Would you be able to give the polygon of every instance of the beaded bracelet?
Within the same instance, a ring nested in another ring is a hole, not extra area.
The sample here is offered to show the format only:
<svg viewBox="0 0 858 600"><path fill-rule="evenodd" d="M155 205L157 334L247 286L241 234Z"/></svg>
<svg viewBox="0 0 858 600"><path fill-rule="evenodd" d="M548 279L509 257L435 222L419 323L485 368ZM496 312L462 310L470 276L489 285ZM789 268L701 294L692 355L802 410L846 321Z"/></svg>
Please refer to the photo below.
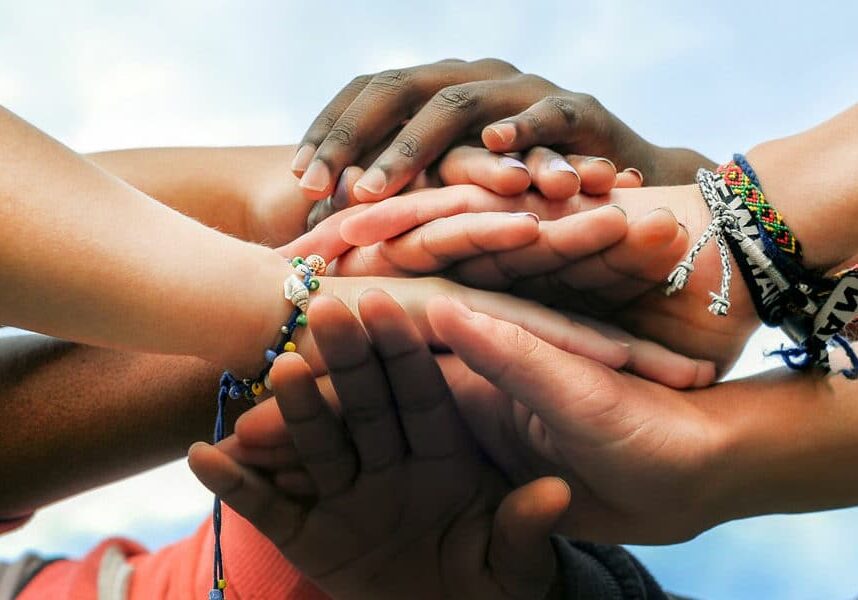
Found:
<svg viewBox="0 0 858 600"><path fill-rule="evenodd" d="M296 345L291 339L298 326L306 326L310 292L316 290L321 286L318 277L326 272L326 262L322 257L314 254L306 258L296 257L291 262L297 273L289 276L284 282L284 297L293 304L294 309L287 320L281 327L275 344L264 351L265 365L258 375L252 379L238 379L226 370L222 375L217 400L217 411L214 430L214 443L221 441L224 436L224 414L227 399L241 399L254 400L271 388L269 373L274 361L281 353L297 351ZM215 496L214 500L212 520L214 533L213 568L213 586L209 593L209 600L224 600L225 581L221 543L222 533L221 497Z"/></svg>
<svg viewBox="0 0 858 600"><path fill-rule="evenodd" d="M697 173L698 187L712 214L712 221L684 260L680 262L668 278L665 292L669 295L682 289L693 271L693 262L708 241L714 238L718 247L722 269L720 293L711 292L710 312L722 316L727 314L730 305L729 294L731 276L730 251L738 264L759 316L768 326L779 326L797 346L768 353L780 356L791 369L805 369L814 365L830 371L827 346L834 342L844 350L853 367L840 371L850 379L858 379L858 357L845 337L853 329L858 310L858 267L848 270L833 278L822 277L800 266L801 246L777 210L767 202L755 173L743 156L736 154L732 162L719 168L717 174L702 168Z"/></svg>

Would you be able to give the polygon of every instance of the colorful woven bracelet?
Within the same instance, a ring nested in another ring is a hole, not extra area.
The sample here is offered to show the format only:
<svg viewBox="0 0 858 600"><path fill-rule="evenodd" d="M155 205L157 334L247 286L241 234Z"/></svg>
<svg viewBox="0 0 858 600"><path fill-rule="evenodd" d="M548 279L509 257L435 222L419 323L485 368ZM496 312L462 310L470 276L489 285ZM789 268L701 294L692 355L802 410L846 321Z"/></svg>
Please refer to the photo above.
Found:
<svg viewBox="0 0 858 600"><path fill-rule="evenodd" d="M296 257L291 262L297 273L289 276L284 282L284 297L293 304L294 309L287 320L281 327L275 343L264 352L265 365L254 379L238 379L227 371L222 374L217 400L217 411L214 430L214 443L221 441L224 436L224 416L227 399L241 399L254 400L267 390L271 391L269 372L276 358L281 354L287 352L294 352L298 349L292 339L296 329L307 324L306 310L309 304L309 292L319 289L320 283L316 276L324 275L326 268L326 262L320 255L311 255L306 258ZM213 586L209 593L209 600L224 600L225 581L221 543L222 533L222 512L221 499L216 495L214 499L212 520L214 533L213 568Z"/></svg>
<svg viewBox="0 0 858 600"><path fill-rule="evenodd" d="M734 196L739 198L755 218L758 224L782 252L795 259L800 261L802 257L802 250L800 244L776 208L767 201L755 172L742 154L734 154L732 161L718 167L716 172L724 177L724 182Z"/></svg>
<svg viewBox="0 0 858 600"><path fill-rule="evenodd" d="M835 278L824 278L800 266L801 246L775 208L767 202L755 174L742 155L736 155L733 161L719 168L717 174L702 168L697 173L698 185L712 215L712 221L687 256L668 277L666 293L671 294L682 289L693 271L693 262L707 242L714 238L719 250L722 272L720 293L711 292L712 300L709 310L717 315L726 315L730 305L729 294L731 277L730 250L739 266L760 317L769 326L780 326L797 347L770 352L781 357L790 368L801 369L816 365L829 370L827 345L832 342L842 347L853 366L841 372L849 378L858 378L858 358L843 334L858 314L858 270L850 270Z"/></svg>

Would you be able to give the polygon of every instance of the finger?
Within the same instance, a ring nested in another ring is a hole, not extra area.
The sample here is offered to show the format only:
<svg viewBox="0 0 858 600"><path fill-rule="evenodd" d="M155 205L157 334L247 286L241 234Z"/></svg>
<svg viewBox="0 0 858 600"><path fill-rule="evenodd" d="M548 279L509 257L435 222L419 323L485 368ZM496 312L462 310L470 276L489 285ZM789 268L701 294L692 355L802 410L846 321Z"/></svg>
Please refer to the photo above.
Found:
<svg viewBox="0 0 858 600"><path fill-rule="evenodd" d="M616 180L615 187L622 188L638 188L643 186L644 182L644 178L641 171L633 167L629 167L618 173Z"/></svg>
<svg viewBox="0 0 858 600"><path fill-rule="evenodd" d="M377 201L395 194L417 173L433 162L456 140L482 126L485 122L517 110L523 93L526 100L540 93L541 89L539 85L528 86L529 76L509 77L495 81L473 81L465 83L456 83L438 91L399 133L391 146L380 155L357 185L356 194L361 202ZM540 85L548 84L543 79Z"/></svg>
<svg viewBox="0 0 858 600"><path fill-rule="evenodd" d="M240 465L215 447L199 441L189 448L188 462L191 469L204 486L218 496L239 514L250 522L281 549L290 543L298 534L302 525L304 512L300 504L289 500L278 493L272 485L251 470Z"/></svg>
<svg viewBox="0 0 858 600"><path fill-rule="evenodd" d="M523 193L531 184L530 172L524 163L513 157L495 154L483 148L459 146L449 151L441 160L438 168L441 180L444 185L475 184L503 195L513 195Z"/></svg>
<svg viewBox="0 0 858 600"><path fill-rule="evenodd" d="M361 318L381 359L391 387L407 442L414 456L421 458L435 458L448 457L467 448L467 437L454 407L449 389L423 337L401 306L387 294L379 290L370 290L361 295L359 306Z"/></svg>
<svg viewBox="0 0 858 600"><path fill-rule="evenodd" d="M557 390L565 390L564 398L577 397L592 405L601 406L603 399L610 394L609 384L613 383L614 372L604 366L571 353L564 352L515 324L472 311L463 304L445 297L431 299L427 307L427 317L436 335L474 371L483 376L502 391L543 417L559 418L565 411L582 408L577 406L567 407L559 400ZM569 419L568 428L575 431L577 419Z"/></svg>
<svg viewBox="0 0 858 600"><path fill-rule="evenodd" d="M405 445L390 393L388 381L361 325L346 306L338 299L328 296L321 296L315 300L309 310L311 329L319 351L324 361L340 402L342 415L358 453L362 472L378 471L394 465L403 458Z"/></svg>
<svg viewBox="0 0 858 600"><path fill-rule="evenodd" d="M318 491L315 486L314 480L307 471L302 468L297 468L289 470L281 470L274 474L274 485L287 494L297 499L301 499L305 500L318 498Z"/></svg>
<svg viewBox="0 0 858 600"><path fill-rule="evenodd" d="M345 166L358 163L358 158L384 140L388 133L400 127L406 119L418 120L426 103L431 107L433 101L429 100L442 87L453 86L469 81L508 76L516 71L513 66L494 60L486 60L469 63L449 60L414 68L388 70L374 76L337 120L324 140L319 146L310 168L317 163L324 164L331 177L336 178ZM366 193L372 194L376 200L392 195L438 157L463 130L455 121L436 120L429 122L431 127L427 129L407 124L380 156L393 156L399 181L395 187L386 187L384 171L379 168L383 163L375 162L356 189L361 201L367 201ZM428 132L427 136L430 140L439 137L444 139L436 153L421 163L414 154L422 138L414 132Z"/></svg>
<svg viewBox="0 0 858 600"><path fill-rule="evenodd" d="M532 174L533 183L548 200L564 200L578 193L581 188L581 178L573 166L566 160L564 156L545 147L537 147L530 150L526 155L525 162Z"/></svg>
<svg viewBox="0 0 858 600"><path fill-rule="evenodd" d="M359 76L354 79L341 90L325 107L312 123L302 139L292 164L292 170L296 177L301 177L308 167L318 147L328 135L336 122L342 114L371 80L371 76Z"/></svg>
<svg viewBox="0 0 858 600"><path fill-rule="evenodd" d="M589 156L567 155L567 160L577 171L581 179L581 191L585 194L597 196L607 194L616 185L617 177L617 169L613 162L606 158Z"/></svg>
<svg viewBox="0 0 858 600"><path fill-rule="evenodd" d="M580 315L575 315L576 320L597 330L611 338L629 345L629 359L624 368L649 380L678 389L697 387L705 387L713 383L716 375L716 365L710 361L693 359L672 351L654 342L640 339L613 325Z"/></svg>
<svg viewBox="0 0 858 600"><path fill-rule="evenodd" d="M313 479L315 487L321 497L326 497L343 491L351 485L357 473L357 460L342 423L325 402L319 391L310 368L297 353L286 353L276 360L269 375L279 408L292 436L299 457L303 466Z"/></svg>
<svg viewBox="0 0 858 600"><path fill-rule="evenodd" d="M531 213L505 213L490 213L464 214L435 220L399 237L367 247L359 247L343 256L337 264L337 274L343 276L374 275L379 276L412 276L416 274L438 273L454 263L475 256L522 247L534 241L539 235L538 218Z"/></svg>
<svg viewBox="0 0 858 600"><path fill-rule="evenodd" d="M275 400L269 398L241 415L236 421L234 429L237 440L244 446L251 446L263 448L279 447L292 442L285 423Z"/></svg>
<svg viewBox="0 0 858 600"><path fill-rule="evenodd" d="M219 449L236 461L244 465L267 470L277 470L295 468L300 462L296 449L290 439L278 446L251 446L242 444L236 435L232 435L215 444ZM278 413L278 419L283 420Z"/></svg>
<svg viewBox="0 0 858 600"><path fill-rule="evenodd" d="M377 145L409 116L411 103L417 101L420 93L417 82L418 74L410 69L384 71L376 74L335 121L324 139L320 144L300 183L308 197L322 197L333 192L333 183L346 166L357 163L362 154Z"/></svg>
<svg viewBox="0 0 858 600"><path fill-rule="evenodd" d="M357 166L350 166L345 169L340 176L334 192L331 196L314 204L310 211L307 222L307 231L311 231L323 221L339 211L355 204L353 200L352 191L354 184L364 171Z"/></svg>
<svg viewBox="0 0 858 600"><path fill-rule="evenodd" d="M569 486L561 479L554 477L545 477L531 482L507 495L501 503L495 515L487 556L488 566L499 585L512 597L543 597L534 595L535 591L545 592L554 579L555 565L555 553L550 537L560 520L569 508L571 497Z"/></svg>
<svg viewBox="0 0 858 600"><path fill-rule="evenodd" d="M519 114L488 125L482 130L482 139L487 148L496 152L505 152L518 151L537 146L570 145L579 140L587 140L599 134L601 121L604 110L591 96L564 91L560 94L545 96Z"/></svg>
<svg viewBox="0 0 858 600"><path fill-rule="evenodd" d="M652 211L642 218L628 224L626 235L618 243L564 267L558 272L558 276L569 283L570 287L579 290L594 290L612 286L632 286L635 290L624 290L633 297L652 287L654 283L659 283L680 258L686 247L687 232L681 227L670 209L660 208ZM619 288L617 293L627 295Z"/></svg>
<svg viewBox="0 0 858 600"><path fill-rule="evenodd" d="M715 363L711 361L693 359L672 351L658 344L645 340L638 340L630 344L630 357L625 369L651 381L678 389L707 387L716 381L717 370Z"/></svg>
<svg viewBox="0 0 858 600"><path fill-rule="evenodd" d="M549 202L537 194L526 193L516 196L505 197L474 185L458 185L437 189L423 190L406 195L394 197L372 205L365 211L352 213L341 222L340 233L345 241L357 246L366 246L392 238L433 220L464 213L489 212L532 212L541 218L555 219L573 212L574 199L564 202Z"/></svg>
<svg viewBox="0 0 858 600"><path fill-rule="evenodd" d="M613 204L569 216L553 221L541 221L540 226L540 236L536 242L518 249L476 257L455 266L453 274L457 280L475 287L493 289L506 289L516 281L535 277L552 272L609 248L618 243L624 238L628 229L625 213Z"/></svg>

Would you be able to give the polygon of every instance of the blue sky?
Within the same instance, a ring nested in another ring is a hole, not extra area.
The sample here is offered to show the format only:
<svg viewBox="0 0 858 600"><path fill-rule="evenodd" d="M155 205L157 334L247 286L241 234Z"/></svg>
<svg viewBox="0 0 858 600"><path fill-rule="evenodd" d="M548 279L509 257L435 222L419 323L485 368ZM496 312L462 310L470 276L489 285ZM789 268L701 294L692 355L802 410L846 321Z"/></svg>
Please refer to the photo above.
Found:
<svg viewBox="0 0 858 600"><path fill-rule="evenodd" d="M214 0L125 2L0 2L0 102L78 150L175 144L214 145L288 143L296 141L314 115L340 87L357 74L455 57L470 59L496 55L567 88L592 93L630 125L658 144L691 146L719 160L763 140L802 130L858 100L858 4L841 2L569 2L450 2L230 2ZM858 549L852 541L858 531L858 510L813 515L765 518L725 525L683 546L640 549L640 555L670 589L707 598L740 599L821 599L853 597L858 591ZM31 547L44 552L80 553L102 536L118 533L138 538L155 548L190 531L205 514L210 500L180 463L47 508L25 529L0 539L0 556L11 557ZM759 348L777 343L767 332L749 351L745 371L760 369Z"/></svg>

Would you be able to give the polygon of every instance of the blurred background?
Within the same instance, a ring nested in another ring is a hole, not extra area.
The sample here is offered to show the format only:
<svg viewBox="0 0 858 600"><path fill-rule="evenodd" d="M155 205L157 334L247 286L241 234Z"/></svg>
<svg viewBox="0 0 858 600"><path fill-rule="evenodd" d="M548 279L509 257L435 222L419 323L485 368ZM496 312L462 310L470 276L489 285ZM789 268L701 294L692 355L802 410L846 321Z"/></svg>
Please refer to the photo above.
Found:
<svg viewBox="0 0 858 600"><path fill-rule="evenodd" d="M0 2L0 103L79 151L154 145L245 145L295 143L322 106L355 75L456 57L466 59L496 56L569 89L591 93L641 134L658 144L690 146L719 161L762 140L800 131L853 104L858 98L858 4L841 2L621 2L617 1L489 2L230 2L215 0L127 2ZM688 543L669 547L633 549L666 588L678 593L710 599L829 599L858 595L858 509L802 516L772 516L723 525ZM0 538L0 560L32 550L47 554L80 555L105 536L126 535L156 549L191 532L210 510L210 498L181 461L42 509L26 527ZM779 345L779 336L768 330L756 336L735 376L777 366L761 359L761 350Z"/></svg>

